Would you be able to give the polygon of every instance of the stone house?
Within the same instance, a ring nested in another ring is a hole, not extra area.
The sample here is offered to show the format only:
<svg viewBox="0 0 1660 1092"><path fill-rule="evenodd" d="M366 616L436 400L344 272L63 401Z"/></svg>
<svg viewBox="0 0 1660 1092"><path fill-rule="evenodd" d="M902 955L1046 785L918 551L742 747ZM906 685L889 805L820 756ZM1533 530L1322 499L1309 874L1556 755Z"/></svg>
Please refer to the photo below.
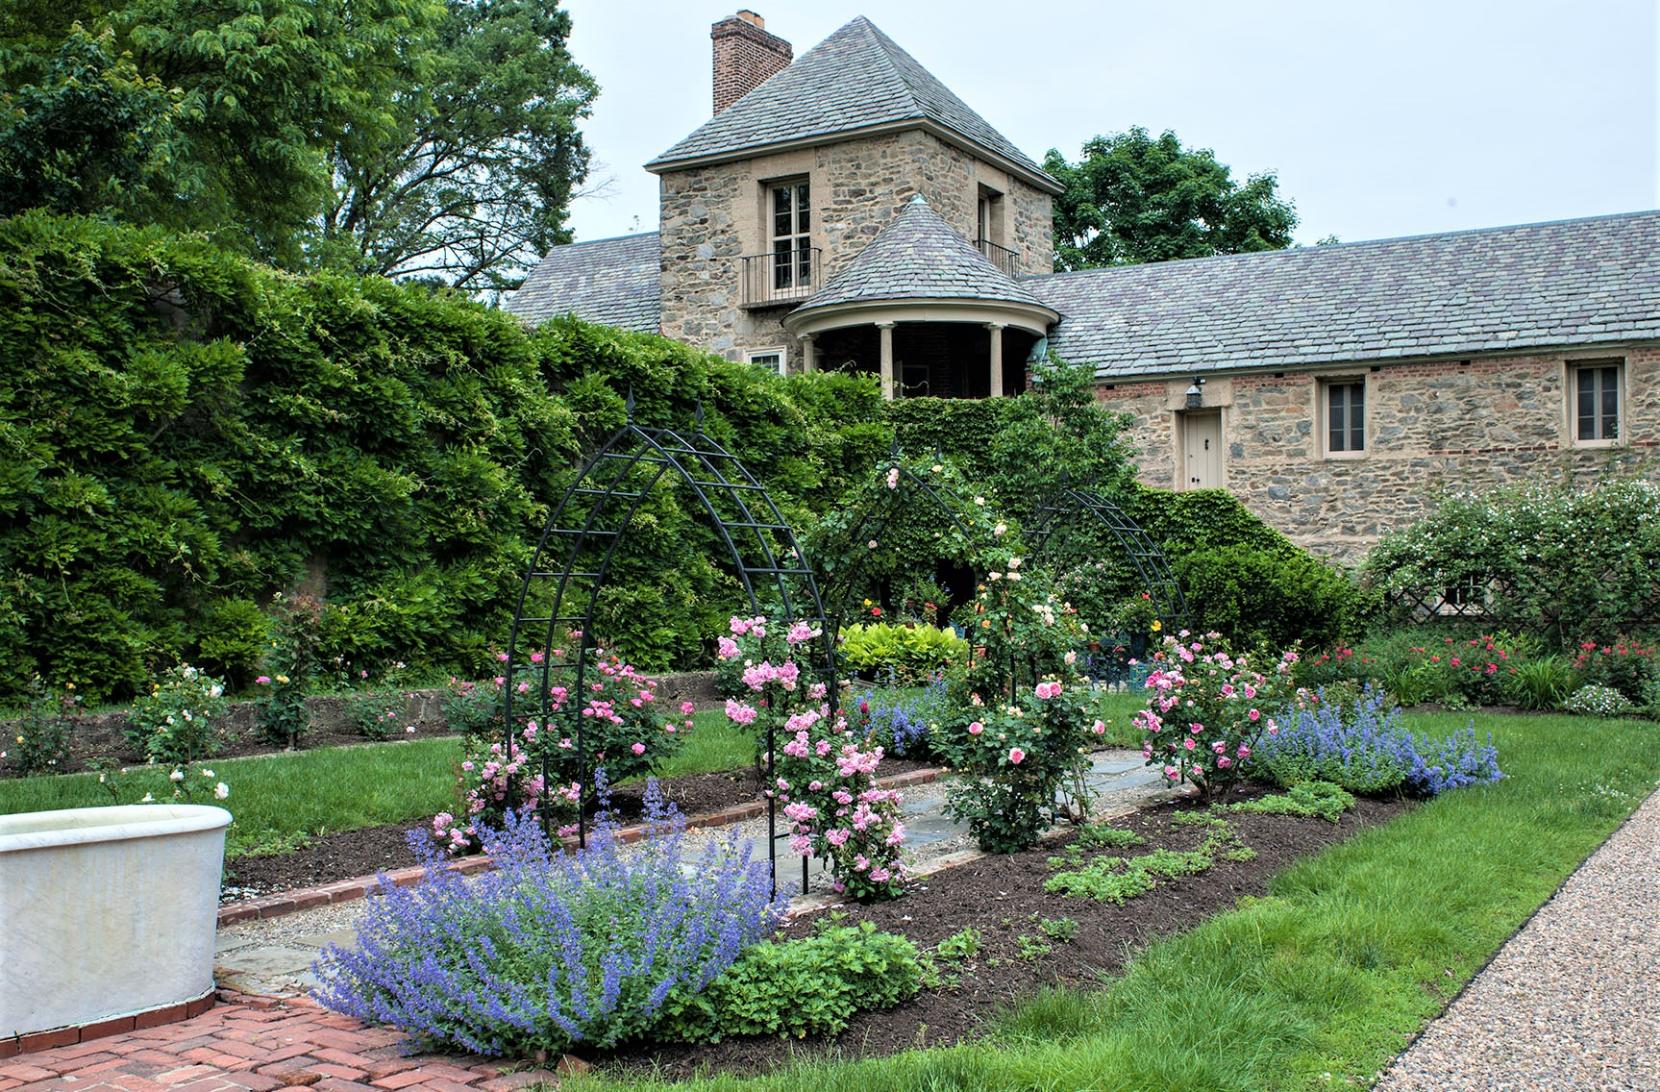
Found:
<svg viewBox="0 0 1660 1092"><path fill-rule="evenodd" d="M1352 561L1381 533L1422 514L1435 492L1634 466L1651 473L1660 435L1660 213L1650 212L1408 238L1064 273L1053 272L1052 178L868 20L858 17L799 58L748 10L713 25L714 116L645 166L660 177L660 230L553 250L506 305L529 322L571 312L592 321L654 332L779 371L854 370L878 374L886 396L995 397L1024 389L1028 359L1043 352L1094 367L1102 400L1132 415L1144 482L1169 489L1225 487L1298 542Z"/></svg>

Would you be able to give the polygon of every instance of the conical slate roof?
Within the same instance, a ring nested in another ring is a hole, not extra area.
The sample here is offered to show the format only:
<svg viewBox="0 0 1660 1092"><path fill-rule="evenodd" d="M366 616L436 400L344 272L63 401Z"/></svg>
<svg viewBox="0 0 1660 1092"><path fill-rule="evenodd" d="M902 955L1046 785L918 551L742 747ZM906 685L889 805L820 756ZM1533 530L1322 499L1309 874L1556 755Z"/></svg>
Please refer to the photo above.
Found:
<svg viewBox="0 0 1660 1092"><path fill-rule="evenodd" d="M866 18L860 15L645 166L650 170L671 169L680 162L732 156L768 147L912 121L930 124L1017 166L1037 181L1060 192L1053 179Z"/></svg>
<svg viewBox="0 0 1660 1092"><path fill-rule="evenodd" d="M791 314L796 315L837 304L922 299L953 299L1018 303L1049 309L1041 300L1004 273L942 219L919 194L912 197L895 218L849 264Z"/></svg>

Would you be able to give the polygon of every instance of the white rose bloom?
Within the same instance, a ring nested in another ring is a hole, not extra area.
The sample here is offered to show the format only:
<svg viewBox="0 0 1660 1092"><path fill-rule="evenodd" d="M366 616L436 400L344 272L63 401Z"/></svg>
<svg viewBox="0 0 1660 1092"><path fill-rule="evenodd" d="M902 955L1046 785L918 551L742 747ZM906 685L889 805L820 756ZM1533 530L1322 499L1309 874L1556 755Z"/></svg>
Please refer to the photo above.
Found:
<svg viewBox="0 0 1660 1092"><path fill-rule="evenodd" d="M183 771L179 769L175 769L168 775L171 782L178 783L182 782L185 778Z"/></svg>
<svg viewBox="0 0 1660 1092"><path fill-rule="evenodd" d="M221 781L215 786L214 794L217 799L223 800L228 798L230 790L227 784Z"/></svg>

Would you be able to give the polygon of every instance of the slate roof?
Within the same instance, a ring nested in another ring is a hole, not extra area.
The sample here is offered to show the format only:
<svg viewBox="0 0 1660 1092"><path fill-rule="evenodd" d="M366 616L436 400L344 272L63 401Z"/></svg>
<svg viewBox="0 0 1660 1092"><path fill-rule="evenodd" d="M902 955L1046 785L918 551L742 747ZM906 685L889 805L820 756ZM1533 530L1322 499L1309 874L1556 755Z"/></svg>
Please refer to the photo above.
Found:
<svg viewBox="0 0 1660 1092"><path fill-rule="evenodd" d="M646 165L648 170L672 168L677 162L753 151L773 145L840 134L879 125L911 121L929 121L969 142L1017 164L1059 191L1059 184L866 18L860 15Z"/></svg>
<svg viewBox="0 0 1660 1092"><path fill-rule="evenodd" d="M960 299L1017 302L1041 307L1046 306L1037 296L1000 270L948 224L917 193L873 240L822 288L791 313L800 314L836 304L917 299Z"/></svg>
<svg viewBox="0 0 1660 1092"><path fill-rule="evenodd" d="M1063 360L1092 364L1103 378L1192 371L1402 358L1660 338L1660 210L1638 213L1385 240L1027 277L1021 283L1064 316L1050 336L1050 348Z"/></svg>
<svg viewBox="0 0 1660 1092"><path fill-rule="evenodd" d="M554 246L527 277L519 289L505 300L504 310L534 323L573 312L586 321L637 331L658 332L660 325L660 236L655 232Z"/></svg>

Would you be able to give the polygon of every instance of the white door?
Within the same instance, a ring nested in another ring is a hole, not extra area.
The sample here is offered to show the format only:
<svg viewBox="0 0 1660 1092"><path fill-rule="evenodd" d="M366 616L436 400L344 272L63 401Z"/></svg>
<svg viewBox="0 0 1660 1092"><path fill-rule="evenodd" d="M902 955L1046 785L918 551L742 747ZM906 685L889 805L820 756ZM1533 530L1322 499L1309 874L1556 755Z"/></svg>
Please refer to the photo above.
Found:
<svg viewBox="0 0 1660 1092"><path fill-rule="evenodd" d="M1185 474L1181 489L1223 488L1222 442L1220 412L1184 413L1182 420L1184 455L1183 463Z"/></svg>

